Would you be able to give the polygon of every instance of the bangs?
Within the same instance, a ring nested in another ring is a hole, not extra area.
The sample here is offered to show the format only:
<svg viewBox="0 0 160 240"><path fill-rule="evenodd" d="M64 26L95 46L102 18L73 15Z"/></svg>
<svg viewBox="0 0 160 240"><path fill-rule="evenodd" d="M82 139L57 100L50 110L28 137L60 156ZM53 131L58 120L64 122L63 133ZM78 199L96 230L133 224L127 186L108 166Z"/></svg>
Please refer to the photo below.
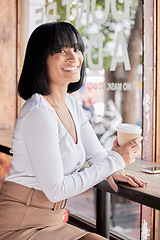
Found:
<svg viewBox="0 0 160 240"><path fill-rule="evenodd" d="M73 48L77 47L81 50L82 54L84 51L84 45L80 35L76 29L70 24L66 22L63 22L59 23L53 24L53 33L51 37L50 42L49 54L52 55L64 47L69 47Z"/></svg>
<svg viewBox="0 0 160 240"><path fill-rule="evenodd" d="M84 47L83 41L80 35L74 26L69 23L65 22L49 22L51 23L46 23L39 26L33 31L29 39L26 50L24 61L20 78L18 85L18 92L21 97L25 100L29 99L34 93L38 93L42 95L47 95L51 94L51 89L49 88L46 68L46 64L48 55L52 55L58 51L65 47L79 48L84 57ZM69 93L75 92L83 86L85 74L85 63L84 59L81 68L80 77L79 82L69 83L67 91Z"/></svg>

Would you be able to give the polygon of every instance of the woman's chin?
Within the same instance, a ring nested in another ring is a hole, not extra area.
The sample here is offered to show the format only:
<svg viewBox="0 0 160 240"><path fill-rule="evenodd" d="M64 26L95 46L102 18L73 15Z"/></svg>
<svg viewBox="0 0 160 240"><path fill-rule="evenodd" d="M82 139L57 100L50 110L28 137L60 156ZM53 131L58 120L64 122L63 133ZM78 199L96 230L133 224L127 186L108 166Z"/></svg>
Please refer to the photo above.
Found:
<svg viewBox="0 0 160 240"><path fill-rule="evenodd" d="M70 83L75 83L79 81L81 79L79 78L75 78L77 79L73 79L68 82Z"/></svg>

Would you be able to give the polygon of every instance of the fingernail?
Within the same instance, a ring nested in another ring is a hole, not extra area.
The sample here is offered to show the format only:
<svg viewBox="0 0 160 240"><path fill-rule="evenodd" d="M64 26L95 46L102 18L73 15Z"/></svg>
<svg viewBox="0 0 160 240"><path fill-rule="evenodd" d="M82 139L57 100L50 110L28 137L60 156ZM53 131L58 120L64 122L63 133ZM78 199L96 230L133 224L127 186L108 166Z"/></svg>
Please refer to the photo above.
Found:
<svg viewBox="0 0 160 240"><path fill-rule="evenodd" d="M147 184L143 184L140 186L145 187L147 186Z"/></svg>

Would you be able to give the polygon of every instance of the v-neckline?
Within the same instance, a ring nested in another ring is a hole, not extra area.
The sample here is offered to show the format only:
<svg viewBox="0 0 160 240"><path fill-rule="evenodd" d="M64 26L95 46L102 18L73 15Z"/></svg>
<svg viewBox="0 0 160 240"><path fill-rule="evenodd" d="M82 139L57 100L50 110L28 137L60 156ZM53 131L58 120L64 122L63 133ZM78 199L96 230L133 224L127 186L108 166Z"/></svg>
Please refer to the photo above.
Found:
<svg viewBox="0 0 160 240"><path fill-rule="evenodd" d="M78 140L79 138L78 137L77 126L73 116L71 112L67 103L66 104L66 100L65 102L67 107L70 115L72 119L74 125L76 137L76 143L73 138L69 132L66 128L58 115L54 109L53 109L58 119L67 133L68 135L76 146L78 146L79 141Z"/></svg>
<svg viewBox="0 0 160 240"><path fill-rule="evenodd" d="M70 134L68 130L66 128L58 115L54 109L48 101L43 97L45 100L50 106L54 112L58 120L62 126L65 130L67 134L71 139L76 146L80 145L79 144L79 140L77 128L77 125L72 113L66 100L65 101L66 107L67 105L68 110L73 122L75 129L76 139L76 143L73 138ZM67 96L66 97L67 99Z"/></svg>

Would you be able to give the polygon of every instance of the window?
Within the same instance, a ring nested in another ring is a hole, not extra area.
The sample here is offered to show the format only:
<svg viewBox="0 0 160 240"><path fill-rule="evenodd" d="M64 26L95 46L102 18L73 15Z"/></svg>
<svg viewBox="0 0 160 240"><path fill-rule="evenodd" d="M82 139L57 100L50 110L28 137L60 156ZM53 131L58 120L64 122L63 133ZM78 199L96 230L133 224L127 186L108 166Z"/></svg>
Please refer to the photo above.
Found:
<svg viewBox="0 0 160 240"><path fill-rule="evenodd" d="M2 74L2 81L1 96L5 97L7 105L2 104L3 112L0 123L1 128L13 128L13 123L22 103L19 98L16 100L16 82L20 71L23 54L29 35L38 24L50 21L69 21L77 27L84 39L86 46L87 79L85 87L76 93L76 97L81 101L93 127L101 142L107 150L110 150L115 137L117 124L121 121L140 125L143 129L144 140L143 143L143 160L160 162L159 137L160 128L159 125L160 113L158 104L159 100L159 68L160 52L159 48L160 30L160 17L159 12L160 4L158 0L151 1L131 0L112 0L108 1L102 0L73 0L71 1L41 0L16 1L16 8L12 6L14 10L10 16L15 21L9 21L12 25L10 32L12 36L7 45L14 46L9 53L12 59L15 64L10 64L10 71L5 70L7 65L3 65L3 71L7 77ZM124 239L140 239L143 235L143 228L147 222L148 235L149 239L158 238L159 216L159 212L123 199L111 196L111 229L117 235L122 234ZM86 208L90 204L91 209L88 215L84 212L93 224L95 223L95 197L94 188L85 193L68 202L68 209L77 212L77 207L73 208L73 204L78 202L81 209L79 213L82 215L82 207ZM126 214L126 210L129 215L130 224L127 228L123 222L118 221L119 215L125 222ZM11 78L10 75L15 79L10 86L11 93L6 90L6 80ZM7 27L7 19L3 16L3 25ZM17 103L17 110L12 106L12 102ZM7 98L3 94L8 92ZM6 50L2 56L6 56ZM6 45L2 48L6 49ZM85 201L81 201L84 197Z"/></svg>

